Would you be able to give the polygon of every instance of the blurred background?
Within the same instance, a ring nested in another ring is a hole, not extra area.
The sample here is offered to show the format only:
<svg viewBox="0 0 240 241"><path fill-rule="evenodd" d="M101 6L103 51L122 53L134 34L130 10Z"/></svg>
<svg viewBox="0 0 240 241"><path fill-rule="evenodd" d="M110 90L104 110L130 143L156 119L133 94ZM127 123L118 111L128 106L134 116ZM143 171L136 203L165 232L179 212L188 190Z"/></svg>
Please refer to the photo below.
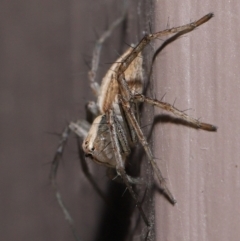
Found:
<svg viewBox="0 0 240 241"><path fill-rule="evenodd" d="M57 202L49 178L51 163L57 148L59 138L56 134L60 134L69 121L85 118L85 105L88 100L96 100L89 87L87 74L90 67L93 49L96 41L112 22L121 16L123 9L123 2L110 0L98 1L44 1L22 1L1 1L0 14L0 116L0 236L0 240L50 240L75 240ZM104 219L104 203L83 175L79 162L77 150L77 143L75 138L71 138L68 144L57 175L60 190L64 201L74 219L77 231L82 240L113 240L111 234L119 236L118 240L123 240L128 228L122 227L121 235L113 221ZM127 22L119 26L105 44L101 57L97 80L100 82L105 72L127 46L123 41L130 44L135 43L142 37L138 35L144 30L143 24L148 27L151 20L145 21L151 5L140 1L129 2ZM105 191L109 184L109 180L106 176L104 167L99 166L89 161L90 169L100 187ZM125 187L122 186L116 198L121 201ZM127 203L125 209L132 204L126 192ZM130 214L124 226L128 227ZM109 226L110 230L104 230L104 224ZM147 10L146 14L141 12L143 8Z"/></svg>

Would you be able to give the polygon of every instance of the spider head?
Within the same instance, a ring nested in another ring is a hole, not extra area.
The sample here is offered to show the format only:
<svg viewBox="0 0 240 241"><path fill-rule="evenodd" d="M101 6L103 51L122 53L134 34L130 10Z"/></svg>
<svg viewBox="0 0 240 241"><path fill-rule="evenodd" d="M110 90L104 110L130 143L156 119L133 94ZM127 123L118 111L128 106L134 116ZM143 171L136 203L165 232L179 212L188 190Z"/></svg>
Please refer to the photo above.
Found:
<svg viewBox="0 0 240 241"><path fill-rule="evenodd" d="M99 115L94 121L88 133L88 134L84 140L82 146L86 157L89 157L93 160L99 164L109 167L115 168L116 166L115 156L114 154L109 131L108 125L106 121L106 115Z"/></svg>

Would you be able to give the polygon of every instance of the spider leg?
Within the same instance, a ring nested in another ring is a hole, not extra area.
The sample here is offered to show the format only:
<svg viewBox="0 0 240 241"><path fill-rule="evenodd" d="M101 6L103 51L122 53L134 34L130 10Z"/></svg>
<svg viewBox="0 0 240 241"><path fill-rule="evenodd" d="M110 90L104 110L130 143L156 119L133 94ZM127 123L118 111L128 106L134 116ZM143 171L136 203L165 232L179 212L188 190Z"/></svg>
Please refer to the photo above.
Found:
<svg viewBox="0 0 240 241"><path fill-rule="evenodd" d="M57 171L59 164L60 161L64 152L64 149L66 145L68 139L71 132L71 131L69 127L70 126L66 126L63 131L61 135L61 139L60 139L58 147L51 165L50 178L50 180L54 183L55 183L55 179Z"/></svg>
<svg viewBox="0 0 240 241"><path fill-rule="evenodd" d="M99 65L99 61L102 47L104 42L110 37L112 33L115 29L117 27L123 22L126 16L126 12L127 8L126 7L126 3L124 3L124 7L122 15L112 23L109 27L100 37L97 41L96 43L93 51L93 55L91 65L91 69L88 73L88 77L90 84L90 86L92 90L96 97L99 95L100 91L100 87L98 83L96 81L96 75Z"/></svg>
<svg viewBox="0 0 240 241"><path fill-rule="evenodd" d="M148 228L150 226L149 222L143 210L140 202L129 181L129 178L127 174L126 173L125 168L124 161L121 154L121 149L120 144L118 139L117 130L117 126L115 125L114 118L113 110L110 109L107 113L107 115L109 127L111 139L113 146L116 159L116 170L118 175L121 176L122 179L129 191L136 204L136 205L139 210L140 214Z"/></svg>
<svg viewBox="0 0 240 241"><path fill-rule="evenodd" d="M71 131L68 125L64 130L61 135L61 139L60 139L58 147L51 165L50 178L52 186L53 187L55 191L55 195L58 203L64 214L65 218L67 221L71 229L74 236L77 241L80 241L80 239L77 234L72 217L71 216L63 201L61 194L57 186L56 177L58 166L64 152L65 147L69 137Z"/></svg>
<svg viewBox="0 0 240 241"><path fill-rule="evenodd" d="M99 112L99 108L96 102L94 101L90 101L85 105L86 115L86 119L89 123L93 123L94 119L100 114Z"/></svg>
<svg viewBox="0 0 240 241"><path fill-rule="evenodd" d="M121 155L127 156L130 154L131 150L130 149L131 144L132 146L133 141L137 141L133 138L136 138L136 135L135 130L129 127L128 129L127 125L127 121L124 116L123 113L121 106L120 105L121 113L122 113L121 118L125 119L122 121L119 120L117 115L116 115L113 110L113 116L114 122L117 128L117 137L121 147L122 151L123 154ZM128 180L130 184L135 184L133 185L140 184L145 184L144 180L142 178L138 178L127 175ZM119 181L116 177L115 175L112 180L116 179L116 181ZM110 170L109 173L110 175Z"/></svg>
<svg viewBox="0 0 240 241"><path fill-rule="evenodd" d="M134 47L130 54L125 57L122 61L121 65L119 66L118 73L118 78L117 78L121 83L121 75L123 74L130 64L138 55L152 40L166 36L170 34L180 34L181 32L181 35L192 31L199 26L208 21L214 16L213 13L209 13L198 20L194 22L185 25L164 30L159 32L146 35L145 35L136 47Z"/></svg>
<svg viewBox="0 0 240 241"><path fill-rule="evenodd" d="M108 168L106 173L109 179L116 182L121 183L123 183L123 181L120 177L116 172L116 169L110 168ZM145 180L144 182L143 178L134 177L127 175L128 180L130 184L135 185L141 185L145 184Z"/></svg>
<svg viewBox="0 0 240 241"><path fill-rule="evenodd" d="M191 124L194 127L198 129L202 129L208 131L216 131L217 129L217 127L211 124L201 122L197 119L191 117L186 114L182 111L179 110L172 105L168 103L164 102L154 99L152 99L140 94L137 94L133 96L134 101L141 102L145 102L151 105L156 106L167 111L171 112L176 116Z"/></svg>
<svg viewBox="0 0 240 241"><path fill-rule="evenodd" d="M119 99L122 106L131 124L135 130L139 140L143 147L152 166L155 173L156 174L163 192L171 202L173 204L177 203L176 202L176 201L171 193L168 188L166 184L162 174L155 161L151 150L147 141L132 110L130 103L119 95Z"/></svg>
<svg viewBox="0 0 240 241"><path fill-rule="evenodd" d="M75 122L71 122L69 125L69 129L73 132L79 137L82 139L84 139L87 135L90 128L90 124L85 120L81 119L83 120L79 120Z"/></svg>
<svg viewBox="0 0 240 241"><path fill-rule="evenodd" d="M79 238L75 228L74 222L65 204L64 203L56 181L56 176L58 167L61 159L63 155L66 144L71 133L72 132L76 134L77 136L78 151L79 157L81 164L82 169L84 174L96 191L107 204L109 204L108 200L107 199L97 185L90 173L88 169L88 167L83 156L83 152L82 151L80 142L80 138L82 139L86 137L87 134L90 127L90 125L87 121L83 120L78 120L76 123L72 122L66 127L65 128L61 135L61 137L56 153L52 162L50 177L51 183L55 191L55 195L58 203L65 217L65 218L69 225L75 238L75 240L80 241L80 238ZM111 204L110 207L112 207Z"/></svg>

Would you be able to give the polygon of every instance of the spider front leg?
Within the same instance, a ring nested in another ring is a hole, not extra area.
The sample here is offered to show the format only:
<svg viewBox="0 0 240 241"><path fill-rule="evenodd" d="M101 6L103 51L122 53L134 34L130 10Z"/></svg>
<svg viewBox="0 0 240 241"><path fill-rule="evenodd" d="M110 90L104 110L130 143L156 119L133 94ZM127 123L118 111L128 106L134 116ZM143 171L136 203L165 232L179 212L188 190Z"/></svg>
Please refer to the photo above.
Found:
<svg viewBox="0 0 240 241"><path fill-rule="evenodd" d="M59 164L59 163L63 155L66 144L68 140L69 136L71 132L71 131L69 127L70 126L66 126L63 131L61 135L61 140L60 138L59 144L57 148L57 150L54 156L54 158L51 164L50 179L53 185L57 184L55 180L57 171Z"/></svg>
<svg viewBox="0 0 240 241"><path fill-rule="evenodd" d="M82 139L86 137L87 134L90 127L90 125L87 121L83 120L78 120L76 123L72 122L67 126L64 129L61 135L61 137L58 145L57 150L54 156L51 166L50 178L51 182L55 185L56 183L55 179L60 160L61 160L64 152L64 150L71 132L73 132L77 135L82 138Z"/></svg>
<svg viewBox="0 0 240 241"><path fill-rule="evenodd" d="M63 155L68 139L71 133L72 132L76 133L75 134L83 139L87 134L90 127L90 125L87 121L83 120L78 120L76 123L72 122L67 126L64 129L61 135L61 137L58 145L57 150L54 156L53 160L51 164L50 179L53 187L56 188L57 188L56 180L56 176L58 167Z"/></svg>
<svg viewBox="0 0 240 241"><path fill-rule="evenodd" d="M109 202L106 197L100 189L89 171L87 164L85 160L81 146L80 139L84 139L86 136L90 128L90 124L87 121L83 120L79 120L76 122L72 122L66 127L65 128L61 135L61 139L60 139L58 147L53 160L52 162L51 169L50 178L53 189L54 188L57 201L65 217L65 218L69 225L75 238L75 240L80 241L80 238L79 238L74 225L74 222L69 212L64 203L56 181L56 176L58 167L61 160L69 137L71 133L71 132L75 133L77 137L78 153L82 169L84 174L96 191L107 204L109 204Z"/></svg>
<svg viewBox="0 0 240 241"><path fill-rule="evenodd" d="M129 120L131 125L135 131L137 135L139 140L143 147L146 153L152 167L159 181L161 188L163 192L172 204L174 204L177 202L176 201L168 188L166 184L162 174L155 161L151 150L147 141L135 116L134 112L133 112L131 107L131 103L123 98L119 95L119 100L123 108L125 113Z"/></svg>
<svg viewBox="0 0 240 241"><path fill-rule="evenodd" d="M64 151L66 145L70 134L73 132L77 135L83 139L85 138L87 134L90 127L90 125L87 121L83 120L78 120L76 123L72 122L64 128L60 138L56 153L55 153L51 166L50 179L53 186L54 187L56 187L56 176L58 167L63 155Z"/></svg>
<svg viewBox="0 0 240 241"><path fill-rule="evenodd" d="M107 113L107 118L109 126L110 136L114 151L116 160L116 170L118 175L121 176L122 179L129 191L136 204L136 206L139 210L140 214L148 228L150 226L149 222L142 208L137 196L132 187L129 181L129 178L125 170L125 163L121 154L121 149L119 141L117 132L118 132L116 124L114 120L114 114L113 110L110 109Z"/></svg>
<svg viewBox="0 0 240 241"><path fill-rule="evenodd" d="M58 147L53 160L51 166L50 178L52 186L53 187L55 191L55 195L58 203L71 229L74 236L77 241L80 241L80 239L77 234L74 224L73 220L69 212L64 203L58 188L57 186L56 177L57 171L59 164L64 152L64 150L70 134L72 132L71 131L68 125L64 130L61 135L61 139L60 139Z"/></svg>
<svg viewBox="0 0 240 241"><path fill-rule="evenodd" d="M122 61L121 65L119 66L117 79L120 83L122 80L121 76L126 70L130 64L138 55L150 42L154 40L171 34L175 34L179 37L182 35L192 31L201 25L205 23L211 19L214 16L213 13L209 13L198 20L194 22L181 26L168 29L156 33L152 33L144 36L141 41L137 44L137 46L133 48L130 54L125 57ZM123 84L122 82L121 85Z"/></svg>
<svg viewBox="0 0 240 241"><path fill-rule="evenodd" d="M193 127L198 129L202 129L208 131L217 131L217 127L211 124L201 122L197 119L191 117L186 114L182 111L179 110L172 105L168 103L164 102L154 99L149 98L141 94L137 94L133 96L132 95L133 101L140 102L145 102L151 105L156 106L164 110L168 111L172 113L176 116L190 124Z"/></svg>

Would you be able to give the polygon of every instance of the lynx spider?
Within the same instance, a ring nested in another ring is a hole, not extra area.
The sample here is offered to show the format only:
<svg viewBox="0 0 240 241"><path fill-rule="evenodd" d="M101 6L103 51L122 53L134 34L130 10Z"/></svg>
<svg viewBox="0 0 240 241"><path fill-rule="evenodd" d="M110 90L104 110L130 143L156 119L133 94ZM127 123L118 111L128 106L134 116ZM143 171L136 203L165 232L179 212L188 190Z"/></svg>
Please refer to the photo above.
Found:
<svg viewBox="0 0 240 241"><path fill-rule="evenodd" d="M192 31L212 18L214 14L210 13L196 21L185 25L164 30L156 33L152 33L144 36L140 42L134 47L130 47L110 68L103 79L101 86L95 81L102 44L116 27L123 21L124 16L116 20L100 38L97 43L93 52L92 67L89 74L90 87L97 98L97 102L89 102L87 106L89 112L94 119L92 124L84 120L79 120L68 125L63 132L52 164L51 177L52 184L56 191L56 197L74 233L78 240L71 217L68 212L63 203L56 184L56 173L59 162L63 154L65 145L71 132L75 133L79 138L84 139L82 146L84 153L94 161L111 169L115 169L118 176L120 176L134 200L147 227L151 226L142 208L139 200L131 185L142 183L142 179L129 176L125 170L125 162L135 144L139 141L143 147L150 163L159 182L161 188L172 204L176 202L165 182L163 176L154 159L152 152L146 139L139 125L138 110L138 104L144 102L170 112L190 125L197 129L202 129L208 131L215 131L218 129L213 125L200 122L174 107L173 105L154 99L149 98L142 94L143 88L142 55L142 51L152 40L169 35L174 34L171 38L167 39L163 44L172 38L174 40L184 34ZM87 168L86 164L82 159L82 163L85 174L99 194L104 197L91 176Z"/></svg>

